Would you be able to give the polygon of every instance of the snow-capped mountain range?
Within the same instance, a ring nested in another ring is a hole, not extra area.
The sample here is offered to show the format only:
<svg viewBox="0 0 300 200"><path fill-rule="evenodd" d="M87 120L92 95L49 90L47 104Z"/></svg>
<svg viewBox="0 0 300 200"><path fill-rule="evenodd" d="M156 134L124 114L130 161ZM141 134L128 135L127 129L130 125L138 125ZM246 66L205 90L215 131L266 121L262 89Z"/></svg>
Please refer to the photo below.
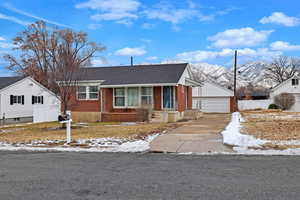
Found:
<svg viewBox="0 0 300 200"><path fill-rule="evenodd" d="M254 62L238 66L237 71L238 71L237 76L237 83L238 87L247 85L250 83L257 86L261 86L269 88L275 85L272 81L265 79L265 67L269 64L264 62L258 61L260 62ZM195 63L191 64L192 70L196 76L203 80L207 79L207 78L211 79L215 81L221 85L232 88L234 75L233 68L229 68L224 66L205 63Z"/></svg>

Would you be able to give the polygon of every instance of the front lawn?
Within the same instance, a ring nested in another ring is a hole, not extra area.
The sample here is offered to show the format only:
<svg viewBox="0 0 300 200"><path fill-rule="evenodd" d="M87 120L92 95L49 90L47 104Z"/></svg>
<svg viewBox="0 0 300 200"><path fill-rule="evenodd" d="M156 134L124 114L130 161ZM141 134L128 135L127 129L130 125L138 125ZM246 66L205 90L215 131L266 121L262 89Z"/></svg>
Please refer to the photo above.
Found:
<svg viewBox="0 0 300 200"><path fill-rule="evenodd" d="M240 113L245 121L240 124L242 125L241 132L242 134L246 134L251 135L257 138L270 141L264 145L264 147L277 148L277 149L296 148L300 148L300 113L287 112L272 110L271 111L265 110L260 111L245 111Z"/></svg>
<svg viewBox="0 0 300 200"><path fill-rule="evenodd" d="M137 139L142 138L153 133L160 133L168 129L174 128L175 124L168 124L162 123L160 124L154 123L95 123L75 124L75 122L72 127L72 140L86 139L107 138ZM56 140L61 141L66 140L66 130L61 128L62 124L55 122L49 122L51 123L28 124L13 126L4 127L0 128L0 142L13 144L16 143L30 143L33 141L51 141Z"/></svg>

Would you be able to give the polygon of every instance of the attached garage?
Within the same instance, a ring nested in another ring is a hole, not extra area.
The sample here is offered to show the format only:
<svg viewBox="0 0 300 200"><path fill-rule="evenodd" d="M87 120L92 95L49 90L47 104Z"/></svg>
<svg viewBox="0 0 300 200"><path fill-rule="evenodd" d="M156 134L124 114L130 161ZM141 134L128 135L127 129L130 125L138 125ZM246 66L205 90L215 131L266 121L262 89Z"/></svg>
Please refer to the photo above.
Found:
<svg viewBox="0 0 300 200"><path fill-rule="evenodd" d="M231 110L231 103L230 103L233 96L233 92L230 90L222 87L212 82L204 82L202 86L193 88L193 109L198 109L202 111L202 112L213 113L229 113Z"/></svg>

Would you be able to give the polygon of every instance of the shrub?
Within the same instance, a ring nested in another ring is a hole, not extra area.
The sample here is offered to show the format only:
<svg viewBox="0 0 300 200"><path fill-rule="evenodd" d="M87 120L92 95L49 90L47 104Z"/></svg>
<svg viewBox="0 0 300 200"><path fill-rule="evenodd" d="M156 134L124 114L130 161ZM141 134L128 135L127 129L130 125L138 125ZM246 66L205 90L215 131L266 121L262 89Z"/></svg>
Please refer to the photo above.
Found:
<svg viewBox="0 0 300 200"><path fill-rule="evenodd" d="M278 108L280 107L275 104L270 104L268 107L268 109L280 109Z"/></svg>
<svg viewBox="0 0 300 200"><path fill-rule="evenodd" d="M150 121L150 117L152 113L152 111L151 106L146 105L142 105L141 107L136 109L137 116L137 120L140 121L144 122L147 121L147 122Z"/></svg>
<svg viewBox="0 0 300 200"><path fill-rule="evenodd" d="M289 110L295 103L295 99L294 95L287 93L282 93L274 97L274 103L278 106L283 110Z"/></svg>

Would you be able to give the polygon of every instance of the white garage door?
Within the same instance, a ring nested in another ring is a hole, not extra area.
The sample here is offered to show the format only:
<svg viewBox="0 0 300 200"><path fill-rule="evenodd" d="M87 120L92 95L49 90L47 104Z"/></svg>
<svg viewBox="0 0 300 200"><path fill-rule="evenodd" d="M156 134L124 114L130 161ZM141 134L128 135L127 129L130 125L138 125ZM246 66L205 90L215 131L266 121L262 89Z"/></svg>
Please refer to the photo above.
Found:
<svg viewBox="0 0 300 200"><path fill-rule="evenodd" d="M201 107L203 112L211 112L222 113L226 113L230 112L230 98L222 98L218 97L216 98L202 98L201 101Z"/></svg>

